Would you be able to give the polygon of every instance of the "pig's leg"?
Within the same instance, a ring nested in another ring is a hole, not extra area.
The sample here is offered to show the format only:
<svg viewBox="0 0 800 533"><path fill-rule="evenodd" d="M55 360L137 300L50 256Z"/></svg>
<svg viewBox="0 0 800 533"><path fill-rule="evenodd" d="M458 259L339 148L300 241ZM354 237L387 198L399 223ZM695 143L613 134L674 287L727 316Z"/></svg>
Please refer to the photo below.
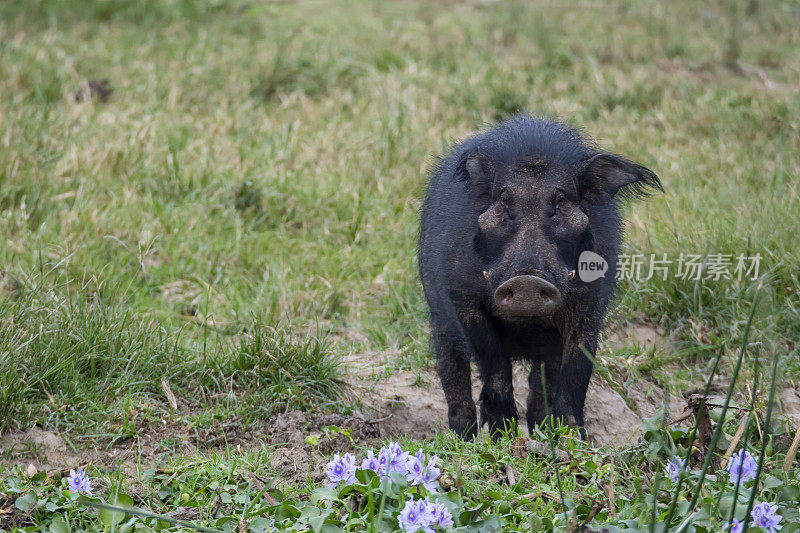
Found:
<svg viewBox="0 0 800 533"><path fill-rule="evenodd" d="M448 331L446 327L432 321L432 334L437 362L437 370L443 389L448 408L448 421L450 429L466 440L472 440L477 433L477 427L476 408L472 396L470 365L469 359L462 346L464 341Z"/></svg>
<svg viewBox="0 0 800 533"><path fill-rule="evenodd" d="M561 345L560 342L556 348L558 351L544 360L546 388L548 393L546 403L542 381L541 370L542 362L538 360L533 361L529 377L529 392L527 400L527 411L526 415L529 431L533 430L534 427L542 423L550 413L553 405L554 395L561 359Z"/></svg>
<svg viewBox="0 0 800 533"><path fill-rule="evenodd" d="M518 417L513 391L512 370L511 360L506 352L493 327L484 318L474 317L466 328L476 352L476 358L483 386L480 397L481 402L480 425L488 423L491 436L496 439L499 435L496 431L508 428L512 420L516 421Z"/></svg>
<svg viewBox="0 0 800 533"><path fill-rule="evenodd" d="M583 325L567 335L565 342L561 367L558 375L552 409L555 416L562 418L565 424L581 427L581 437L586 438L584 415L584 405L587 391L593 369L593 360L597 346L597 340L601 325ZM591 358L587 357L586 351Z"/></svg>
<svg viewBox="0 0 800 533"><path fill-rule="evenodd" d="M513 393L512 368L510 358L505 358L488 361L481 365L481 379L483 383L481 394L481 425L488 422L490 434L496 439L499 435L498 430L509 429L512 420L517 420L518 416Z"/></svg>

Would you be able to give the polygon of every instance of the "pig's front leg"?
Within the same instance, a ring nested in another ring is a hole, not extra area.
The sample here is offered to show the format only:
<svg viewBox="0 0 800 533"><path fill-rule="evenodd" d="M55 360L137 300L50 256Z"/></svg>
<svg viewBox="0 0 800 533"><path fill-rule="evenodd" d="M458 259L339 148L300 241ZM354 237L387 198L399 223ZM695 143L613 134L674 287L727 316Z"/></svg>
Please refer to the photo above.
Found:
<svg viewBox="0 0 800 533"><path fill-rule="evenodd" d="M493 439L499 437L498 430L503 430L510 426L512 420L516 421L518 418L513 391L512 370L511 360L497 332L485 314L474 312L461 314L464 330L474 351L474 357L483 386L480 396L481 403L479 425L488 424Z"/></svg>
<svg viewBox="0 0 800 533"><path fill-rule="evenodd" d="M562 419L565 424L578 427L582 438L586 438L584 414L584 407L586 395L593 369L593 359L595 355L600 328L600 324L581 324L581 326L565 336L562 363L558 374L552 411L555 416Z"/></svg>
<svg viewBox="0 0 800 533"><path fill-rule="evenodd" d="M481 419L480 424L488 423L490 434L494 439L499 437L498 431L510 429L512 422L518 419L513 390L512 367L510 359L506 357L499 359L489 359L485 361L479 361L481 379L483 386L480 397L481 401Z"/></svg>
<svg viewBox="0 0 800 533"><path fill-rule="evenodd" d="M431 323L433 340L437 363L437 370L443 389L448 408L448 421L450 429L466 440L472 440L477 433L478 428L476 414L476 410L471 391L471 375L469 357L463 348L465 339L460 339L458 334L453 332L453 325L440 320L432 319Z"/></svg>

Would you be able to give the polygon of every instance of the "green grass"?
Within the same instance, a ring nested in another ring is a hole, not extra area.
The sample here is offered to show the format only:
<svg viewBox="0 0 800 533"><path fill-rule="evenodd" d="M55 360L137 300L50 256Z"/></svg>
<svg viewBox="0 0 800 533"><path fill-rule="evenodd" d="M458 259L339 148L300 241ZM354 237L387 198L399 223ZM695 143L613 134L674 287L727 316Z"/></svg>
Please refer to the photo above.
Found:
<svg viewBox="0 0 800 533"><path fill-rule="evenodd" d="M138 431L166 419L194 428L229 418L244 426L289 409L348 411L354 407L341 396L338 357L352 351L393 351L399 354L389 367L419 370L430 365L426 307L418 282L415 253L418 218L428 167L450 143L521 110L559 117L593 135L602 146L649 166L661 176L666 193L627 207L626 253L678 257L680 253L761 254L761 276L754 281L654 279L623 282L609 321L614 325L643 321L664 328L671 341L652 350L640 344L601 351L604 370L620 390L640 376L677 391L700 387L719 348L725 349L720 371L728 377L757 290L763 298L750 333L764 359L781 354L781 381L798 381L800 324L800 201L796 180L800 167L800 24L795 1L751 2L741 10L727 3L585 2L569 7L548 2L348 3L155 0L82 2L35 0L0 5L0 262L0 432L37 424L103 445L135 438ZM108 102L75 102L72 95L88 80L107 78L115 91ZM164 377L178 399L179 410L171 410L161 384ZM522 509L555 517L553 502ZM432 449L450 453L445 437L437 437ZM742 372L750 380L753 351Z"/></svg>
<svg viewBox="0 0 800 533"><path fill-rule="evenodd" d="M115 525L123 530L164 531L192 530L154 519L158 515L191 521L196 526L225 531L238 524L250 531L259 531L273 519L282 530L344 531L349 530L390 531L396 528L391 517L406 500L426 494L417 488L380 484L371 476L361 476L355 485L328 490L311 464L306 482L289 483L269 464L274 449L265 446L246 452L230 450L174 460L156 469L140 469L132 475L89 469L95 492L90 501L137 507L144 514L95 517L87 503L66 491L67 484L61 473L46 478L43 472L31 477L18 468L7 471L0 497L18 506L15 525L56 528L67 522L73 530L107 531ZM575 438L575 433L560 427L555 433L558 457L536 456L525 450L524 439L505 438L467 443L447 432L425 442L401 439L404 450L423 450L426 456L439 455L441 499L452 503L459 531L497 531L497 523L506 531L559 531L586 524L632 533L651 531L652 520L664 521L677 483L664 478L665 459L676 453L686 454L691 440L685 427L668 431L656 417L645 421L646 435L641 445L619 452L596 449ZM786 450L770 447L764 462L763 484L754 489L753 483L742 483L737 498L725 472L707 475L702 493L697 488L704 470L693 461L685 474L675 526L688 514L688 500L696 489L700 496L690 531L718 531L735 505L738 518L743 516L749 497L777 503L786 531L797 531L800 525L796 502L800 495L798 469L781 470ZM721 455L739 422L732 415L726 419L718 451ZM379 507L389 513L385 520L362 521L365 515L380 516ZM359 459L365 455L366 448L349 446ZM537 429L532 436L541 442L548 437ZM661 477L655 492L653 477ZM321 455L323 464L331 455Z"/></svg>
<svg viewBox="0 0 800 533"><path fill-rule="evenodd" d="M77 434L86 433L112 441L135 437L137 427L170 416L163 382L181 401L180 419L213 420L220 406L225 417L238 417L244 423L273 416L276 411L331 407L339 394L339 363L324 337L296 337L289 328L275 329L254 323L234 341L213 332L196 339L186 339L181 331L171 333L153 320L144 319L98 300L85 300L82 294L71 295L69 300L58 300L40 291L37 298L0 306L0 431L37 422L47 427L66 428ZM128 414L136 411L135 420Z"/></svg>

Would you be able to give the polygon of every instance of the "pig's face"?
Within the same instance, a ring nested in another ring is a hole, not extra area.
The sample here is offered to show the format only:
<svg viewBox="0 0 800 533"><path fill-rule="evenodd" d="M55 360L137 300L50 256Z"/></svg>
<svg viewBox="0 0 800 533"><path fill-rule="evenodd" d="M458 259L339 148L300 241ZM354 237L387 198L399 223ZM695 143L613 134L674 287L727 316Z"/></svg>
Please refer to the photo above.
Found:
<svg viewBox="0 0 800 533"><path fill-rule="evenodd" d="M471 182L471 190L485 210L478 216L478 234L475 242L477 251L485 266L484 274L491 294L492 312L501 317L549 317L561 309L570 281L574 275L580 252L586 249L590 240L589 218L580 203L600 205L609 202L621 187L637 182L637 166L611 155L601 154L588 159L579 168L565 168L555 163L535 159L515 163L505 168L492 168L491 163L476 156L467 159L466 166Z"/></svg>

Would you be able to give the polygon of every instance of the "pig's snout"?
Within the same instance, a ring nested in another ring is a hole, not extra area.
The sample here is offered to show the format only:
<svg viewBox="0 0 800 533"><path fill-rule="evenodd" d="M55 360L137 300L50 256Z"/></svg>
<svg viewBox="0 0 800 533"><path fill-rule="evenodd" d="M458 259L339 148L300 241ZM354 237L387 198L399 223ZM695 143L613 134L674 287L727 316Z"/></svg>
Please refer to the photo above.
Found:
<svg viewBox="0 0 800 533"><path fill-rule="evenodd" d="M552 284L538 276L530 275L521 275L510 278L499 286L494 294L494 301L498 314L508 316L546 316L552 314L562 306L562 299L560 291Z"/></svg>

